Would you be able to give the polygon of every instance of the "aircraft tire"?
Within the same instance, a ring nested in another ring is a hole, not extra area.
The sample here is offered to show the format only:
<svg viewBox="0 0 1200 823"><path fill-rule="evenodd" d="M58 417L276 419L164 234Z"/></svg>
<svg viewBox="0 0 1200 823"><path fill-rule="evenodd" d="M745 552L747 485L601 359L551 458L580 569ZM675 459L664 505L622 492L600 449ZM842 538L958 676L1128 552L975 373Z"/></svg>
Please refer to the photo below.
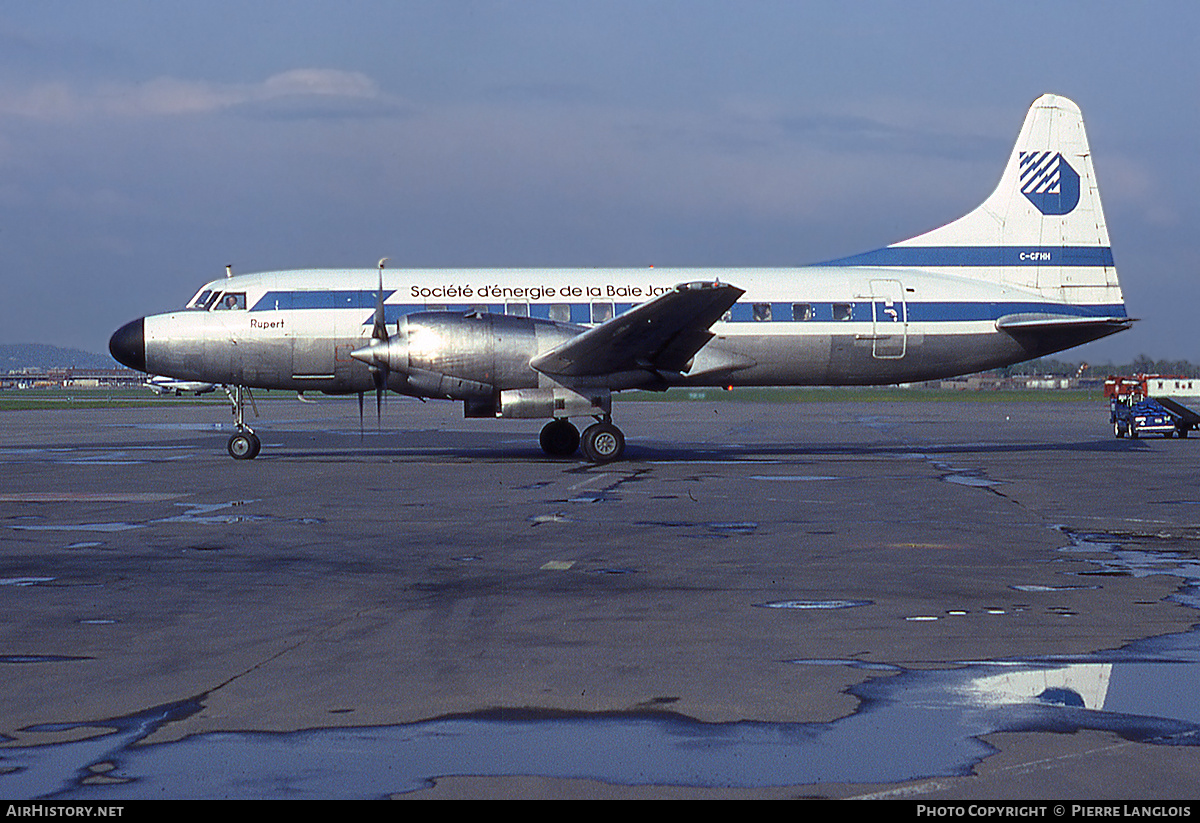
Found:
<svg viewBox="0 0 1200 823"><path fill-rule="evenodd" d="M1130 439L1138 439L1139 435L1137 427L1132 423L1130 423L1129 428L1129 435Z"/></svg>
<svg viewBox="0 0 1200 823"><path fill-rule="evenodd" d="M1119 421L1114 423L1114 433L1115 437L1119 439L1124 438L1125 432Z"/></svg>
<svg viewBox="0 0 1200 823"><path fill-rule="evenodd" d="M583 433L582 437L581 448L586 458L591 462L600 464L612 462L620 459L624 453L625 440L622 431L610 423L601 422L588 427Z"/></svg>
<svg viewBox="0 0 1200 823"><path fill-rule="evenodd" d="M261 442L255 434L238 432L232 435L227 444L227 450L231 457L238 460L250 460L255 458L261 449Z"/></svg>
<svg viewBox="0 0 1200 823"><path fill-rule="evenodd" d="M544 426L539 437L539 444L546 455L553 457L566 457L572 455L578 450L580 443L580 434L577 428L565 418L559 418L551 421Z"/></svg>

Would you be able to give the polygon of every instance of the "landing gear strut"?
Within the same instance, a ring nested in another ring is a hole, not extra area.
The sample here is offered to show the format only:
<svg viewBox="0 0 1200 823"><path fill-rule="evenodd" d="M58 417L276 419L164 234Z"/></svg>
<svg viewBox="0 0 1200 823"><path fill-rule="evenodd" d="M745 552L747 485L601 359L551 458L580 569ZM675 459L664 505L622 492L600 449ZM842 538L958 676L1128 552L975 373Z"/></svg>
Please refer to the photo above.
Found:
<svg viewBox="0 0 1200 823"><path fill-rule="evenodd" d="M254 432L245 422L245 404L247 399L258 417L258 409L248 388L239 385L232 387L224 387L231 402L235 427L237 431L228 439L227 450L231 457L238 460L250 460L255 458L261 450L261 443L258 437Z"/></svg>

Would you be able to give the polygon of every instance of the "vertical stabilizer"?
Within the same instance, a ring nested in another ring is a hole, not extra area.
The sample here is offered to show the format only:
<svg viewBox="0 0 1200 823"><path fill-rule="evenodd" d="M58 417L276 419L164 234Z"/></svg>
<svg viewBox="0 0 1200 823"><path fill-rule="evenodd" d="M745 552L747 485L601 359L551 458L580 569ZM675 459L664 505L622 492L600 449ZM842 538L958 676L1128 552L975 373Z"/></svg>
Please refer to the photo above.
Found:
<svg viewBox="0 0 1200 823"><path fill-rule="evenodd" d="M964 275L1037 290L1047 297L1073 304L1082 303L1116 305L1123 304L1081 112L1075 103L1064 97L1046 93L1032 104L997 188L978 208L957 220L932 231L873 252L835 262L842 265L904 266Z"/></svg>

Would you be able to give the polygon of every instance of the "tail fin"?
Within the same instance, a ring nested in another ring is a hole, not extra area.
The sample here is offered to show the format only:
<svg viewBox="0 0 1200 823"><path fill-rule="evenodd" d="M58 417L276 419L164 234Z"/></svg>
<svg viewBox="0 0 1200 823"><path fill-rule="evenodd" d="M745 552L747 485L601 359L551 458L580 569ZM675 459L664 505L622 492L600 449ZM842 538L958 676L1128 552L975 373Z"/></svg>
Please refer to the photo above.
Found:
<svg viewBox="0 0 1200 823"><path fill-rule="evenodd" d="M1124 307L1081 113L1074 101L1047 93L1033 102L996 190L978 208L948 225L876 251L834 262L839 265L905 266L965 275L1040 291L1045 297L1071 304L1095 304Z"/></svg>

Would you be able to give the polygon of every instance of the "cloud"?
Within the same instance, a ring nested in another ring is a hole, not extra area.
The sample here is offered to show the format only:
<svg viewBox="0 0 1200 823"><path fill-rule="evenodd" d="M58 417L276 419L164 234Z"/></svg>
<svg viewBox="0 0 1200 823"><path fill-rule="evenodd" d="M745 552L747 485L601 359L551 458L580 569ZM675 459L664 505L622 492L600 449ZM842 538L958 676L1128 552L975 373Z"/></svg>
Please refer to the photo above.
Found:
<svg viewBox="0 0 1200 823"><path fill-rule="evenodd" d="M298 95L316 95L373 98L380 96L379 89L374 81L362 73L323 69L295 69L275 75L267 79L261 86L262 91L269 96Z"/></svg>
<svg viewBox="0 0 1200 823"><path fill-rule="evenodd" d="M106 83L84 88L61 82L42 83L26 88L0 87L0 115L47 121L73 120L92 117L165 117L226 112L273 117L387 116L404 112L407 107L402 101L384 93L370 77L359 72L322 68L299 68L276 74L258 83L219 83L163 77L132 84Z"/></svg>

